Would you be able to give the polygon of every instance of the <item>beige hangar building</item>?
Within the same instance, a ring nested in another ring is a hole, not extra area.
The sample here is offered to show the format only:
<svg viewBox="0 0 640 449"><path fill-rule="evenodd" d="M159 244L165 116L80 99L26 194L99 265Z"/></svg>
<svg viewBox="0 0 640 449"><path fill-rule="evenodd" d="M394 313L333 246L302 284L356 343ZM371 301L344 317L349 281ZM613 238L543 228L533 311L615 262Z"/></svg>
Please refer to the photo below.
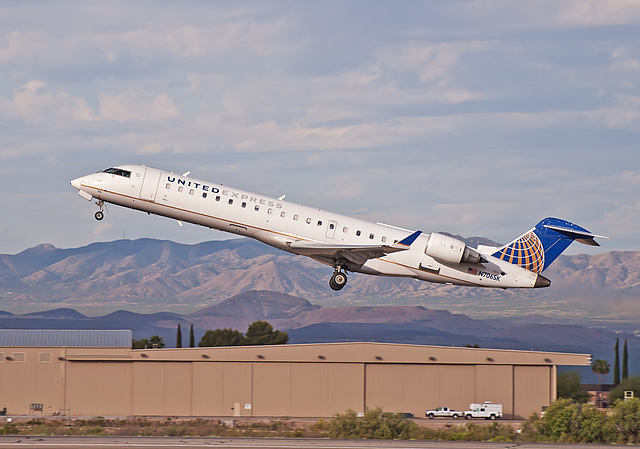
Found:
<svg viewBox="0 0 640 449"><path fill-rule="evenodd" d="M329 417L350 409L362 413L368 408L381 407L384 411L412 413L417 417L424 417L424 411L441 405L466 411L470 403L490 401L503 404L505 418L525 418L556 399L556 370L559 365L590 365L591 355L579 354L359 342L325 344L132 350L130 331L46 331L0 330L0 410L6 406L8 415L119 416L240 417Z"/></svg>

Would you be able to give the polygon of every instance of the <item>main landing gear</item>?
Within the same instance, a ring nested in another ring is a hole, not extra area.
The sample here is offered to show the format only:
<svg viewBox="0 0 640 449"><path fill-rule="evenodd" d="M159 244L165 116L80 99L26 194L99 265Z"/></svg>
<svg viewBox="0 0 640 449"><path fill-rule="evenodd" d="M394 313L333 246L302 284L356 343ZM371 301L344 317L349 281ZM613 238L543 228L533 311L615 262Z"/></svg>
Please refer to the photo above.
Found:
<svg viewBox="0 0 640 449"><path fill-rule="evenodd" d="M346 285L347 281L347 276L342 270L340 266L336 266L333 274L330 279L329 284L333 290L338 291L342 289Z"/></svg>
<svg viewBox="0 0 640 449"><path fill-rule="evenodd" d="M96 212L94 216L96 220L101 221L104 217L104 211L103 213L104 205L104 201L102 200L100 200L95 203L98 205L99 209L100 210Z"/></svg>

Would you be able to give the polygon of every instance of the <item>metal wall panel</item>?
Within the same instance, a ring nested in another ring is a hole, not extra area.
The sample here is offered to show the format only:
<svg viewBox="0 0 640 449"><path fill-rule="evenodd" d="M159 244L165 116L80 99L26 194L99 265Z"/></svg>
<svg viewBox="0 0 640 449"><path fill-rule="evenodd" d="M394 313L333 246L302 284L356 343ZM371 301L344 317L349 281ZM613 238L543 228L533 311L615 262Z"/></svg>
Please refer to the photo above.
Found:
<svg viewBox="0 0 640 449"><path fill-rule="evenodd" d="M130 416L132 412L132 378L133 364L129 362L94 362L90 363L67 363L66 387L67 401L65 414L73 416Z"/></svg>
<svg viewBox="0 0 640 449"><path fill-rule="evenodd" d="M328 414L325 416L331 416L337 413L344 413L348 408L362 414L365 410L364 400L365 392L365 369L364 364L356 363L331 363L328 367Z"/></svg>
<svg viewBox="0 0 640 449"><path fill-rule="evenodd" d="M329 365L324 363L322 364L317 364L293 363L291 367L290 390L291 388L290 405L290 412L288 416L312 417L331 416L328 409L328 371Z"/></svg>
<svg viewBox="0 0 640 449"><path fill-rule="evenodd" d="M476 365L476 394L473 403L482 403L488 401L495 403L503 404L503 415L506 417L511 417L513 413L513 394L514 390L513 385L513 366L507 365L492 366L490 365ZM538 394L544 394L547 392L538 392Z"/></svg>
<svg viewBox="0 0 640 449"><path fill-rule="evenodd" d="M164 384L163 387L163 406L162 415L167 416L192 416L192 392L193 388L192 375L192 363L170 362L164 362L163 367Z"/></svg>
<svg viewBox="0 0 640 449"><path fill-rule="evenodd" d="M514 418L528 418L532 412L540 412L542 407L551 403L551 366L514 366Z"/></svg>
<svg viewBox="0 0 640 449"><path fill-rule="evenodd" d="M233 362L224 362L223 367L224 390L223 391L223 416L253 416L252 389L252 379L253 363Z"/></svg>
<svg viewBox="0 0 640 449"><path fill-rule="evenodd" d="M61 411L64 401L64 362L57 359L64 355L64 349L54 348L47 351L52 353L52 362L39 362L39 354L43 350L28 348L20 348L15 350L11 349L2 351L5 358L0 365L0 409L6 407L9 414L30 414L30 403L38 403L43 405L41 414L50 414ZM6 360L7 356L12 360Z"/></svg>
<svg viewBox="0 0 640 449"><path fill-rule="evenodd" d="M275 363L262 362L254 364L253 373L253 411L256 416L291 416L290 408L291 396L290 384L291 380L291 364L287 363Z"/></svg>
<svg viewBox="0 0 640 449"><path fill-rule="evenodd" d="M194 362L192 369L192 410L194 416L226 416L232 414L230 410L223 409L223 399L225 386L223 374L223 363L198 362Z"/></svg>
<svg viewBox="0 0 640 449"><path fill-rule="evenodd" d="M132 415L162 416L163 412L164 372L163 368L164 362L140 362L133 363L132 400Z"/></svg>

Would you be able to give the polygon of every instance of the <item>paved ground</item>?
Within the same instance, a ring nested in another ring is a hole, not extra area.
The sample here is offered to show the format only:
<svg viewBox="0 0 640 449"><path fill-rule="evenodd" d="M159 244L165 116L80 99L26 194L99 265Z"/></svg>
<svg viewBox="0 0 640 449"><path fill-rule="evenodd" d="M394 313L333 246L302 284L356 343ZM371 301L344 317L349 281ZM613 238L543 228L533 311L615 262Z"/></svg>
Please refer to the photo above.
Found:
<svg viewBox="0 0 640 449"><path fill-rule="evenodd" d="M35 437L12 436L0 436L0 449L23 449L29 447L66 449L85 449L96 448L119 449L156 448L166 449L183 448L275 449L444 449L566 449L567 447L588 449L605 448L614 448L618 446L517 443L461 442L361 440L300 439L206 438L156 437Z"/></svg>

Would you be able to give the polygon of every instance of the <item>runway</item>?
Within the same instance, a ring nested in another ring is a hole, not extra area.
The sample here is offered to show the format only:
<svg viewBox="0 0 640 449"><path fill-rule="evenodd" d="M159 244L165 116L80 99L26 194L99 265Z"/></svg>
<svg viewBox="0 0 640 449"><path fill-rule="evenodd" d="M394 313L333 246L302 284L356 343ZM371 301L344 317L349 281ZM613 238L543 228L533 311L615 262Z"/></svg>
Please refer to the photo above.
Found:
<svg viewBox="0 0 640 449"><path fill-rule="evenodd" d="M198 437L194 438L174 437L112 437L26 436L0 436L0 449L7 449L31 447L65 449L87 449L96 448L119 449L152 448L172 449L183 448L274 449L445 449L542 449L557 449L570 447L587 449L606 448L614 448L620 446L583 444L569 445L565 444L501 442L419 441L363 440L298 439L256 438L208 438Z"/></svg>

